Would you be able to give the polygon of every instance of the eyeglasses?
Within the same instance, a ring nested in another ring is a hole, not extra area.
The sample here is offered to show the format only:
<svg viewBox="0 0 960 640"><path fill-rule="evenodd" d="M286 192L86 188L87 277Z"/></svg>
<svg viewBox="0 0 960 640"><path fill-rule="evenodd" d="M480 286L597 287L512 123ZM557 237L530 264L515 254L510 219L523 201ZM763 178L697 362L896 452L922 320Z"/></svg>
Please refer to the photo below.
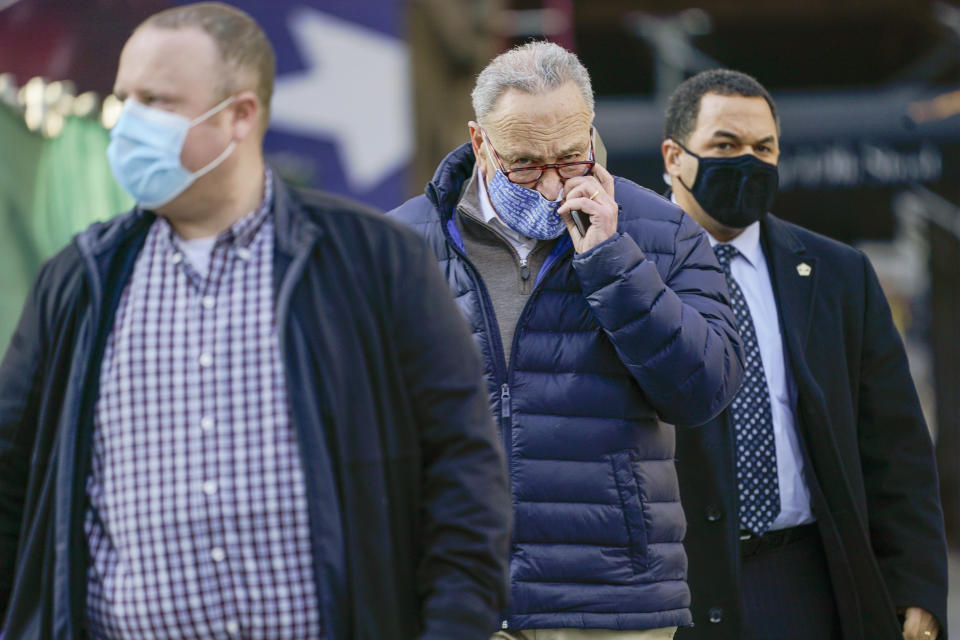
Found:
<svg viewBox="0 0 960 640"><path fill-rule="evenodd" d="M526 184L539 182L545 170L556 169L561 179L568 179L586 175L591 172L596 163L594 159L593 136L592 128L589 154L590 160L521 167L510 169L505 168L500 156L490 141L485 131L481 127L481 132L486 142L490 147L501 170L510 181L519 184Z"/></svg>

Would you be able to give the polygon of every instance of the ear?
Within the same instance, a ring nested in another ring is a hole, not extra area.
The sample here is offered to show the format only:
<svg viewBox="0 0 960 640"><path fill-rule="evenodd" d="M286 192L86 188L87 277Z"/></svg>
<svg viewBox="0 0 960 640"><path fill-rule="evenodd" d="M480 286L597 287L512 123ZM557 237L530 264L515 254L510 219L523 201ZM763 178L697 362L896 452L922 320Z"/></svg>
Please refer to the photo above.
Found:
<svg viewBox="0 0 960 640"><path fill-rule="evenodd" d="M245 90L236 95L231 111L233 119L234 133L234 140L240 142L253 132L260 131L260 119L262 111L259 99L253 90Z"/></svg>
<svg viewBox="0 0 960 640"><path fill-rule="evenodd" d="M661 145L661 150L663 158L665 170L671 177L676 178L681 175L681 160L682 150L676 142L670 139L665 139Z"/></svg>
<svg viewBox="0 0 960 640"><path fill-rule="evenodd" d="M476 121L469 121L468 125L471 144L477 165L480 171L489 179L491 175L489 168L489 158L485 148L485 143L480 126Z"/></svg>

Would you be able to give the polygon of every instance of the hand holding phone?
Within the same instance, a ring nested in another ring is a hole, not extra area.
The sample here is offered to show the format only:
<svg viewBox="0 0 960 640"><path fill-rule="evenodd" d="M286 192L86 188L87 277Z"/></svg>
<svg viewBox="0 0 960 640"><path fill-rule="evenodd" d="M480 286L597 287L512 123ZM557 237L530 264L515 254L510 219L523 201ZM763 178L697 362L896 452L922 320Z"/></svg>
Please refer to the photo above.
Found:
<svg viewBox="0 0 960 640"><path fill-rule="evenodd" d="M558 208L558 214L565 219L574 248L578 254L586 251L610 238L616 233L618 220L619 208L614 196L614 179L601 165L595 165L591 174L565 180L564 186L564 203Z"/></svg>

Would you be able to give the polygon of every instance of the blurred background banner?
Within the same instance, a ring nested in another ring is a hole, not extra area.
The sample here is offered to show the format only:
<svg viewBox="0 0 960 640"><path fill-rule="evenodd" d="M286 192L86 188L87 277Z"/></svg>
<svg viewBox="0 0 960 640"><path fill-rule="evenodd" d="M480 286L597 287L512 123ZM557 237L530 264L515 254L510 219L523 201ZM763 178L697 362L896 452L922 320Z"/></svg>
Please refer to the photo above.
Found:
<svg viewBox="0 0 960 640"><path fill-rule="evenodd" d="M385 210L421 191L444 155L467 139L471 91L476 75L493 55L529 38L549 38L577 52L592 74L596 95L596 128L605 143L610 170L657 191L665 190L660 148L665 100L681 80L706 68L731 67L754 75L775 95L782 118L781 192L773 208L776 214L864 250L875 264L907 346L912 369L937 446L945 512L952 547L960 547L960 155L960 1L951 0L601 0L227 0L255 16L276 48L278 65L272 124L265 141L269 159L288 180L357 198ZM119 104L109 98L121 46L135 25L156 11L181 2L172 0L0 0L0 345L6 344L26 291L41 262L91 221L108 217L131 205L111 178L103 151Z"/></svg>
<svg viewBox="0 0 960 640"><path fill-rule="evenodd" d="M277 77L270 130L264 143L269 157L285 177L299 183L354 197L380 208L391 208L407 196L408 170L413 154L412 111L410 89L409 54L405 38L404 5L400 0L313 0L241 0L229 3L248 12L260 23L277 53Z"/></svg>

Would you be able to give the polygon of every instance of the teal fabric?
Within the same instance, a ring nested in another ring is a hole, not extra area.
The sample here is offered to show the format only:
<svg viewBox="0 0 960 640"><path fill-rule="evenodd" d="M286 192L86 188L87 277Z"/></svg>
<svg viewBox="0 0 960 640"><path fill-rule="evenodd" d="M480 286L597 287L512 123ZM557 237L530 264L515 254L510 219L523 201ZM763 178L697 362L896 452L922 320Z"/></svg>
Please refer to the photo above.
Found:
<svg viewBox="0 0 960 640"><path fill-rule="evenodd" d="M109 139L109 133L95 119L71 117L67 119L59 136L48 139L27 129L21 114L0 103L0 171L0 351L4 351L15 327L28 290L41 264L70 241L71 237L94 221L107 218L132 206L132 201L115 182L110 171L105 152Z"/></svg>

